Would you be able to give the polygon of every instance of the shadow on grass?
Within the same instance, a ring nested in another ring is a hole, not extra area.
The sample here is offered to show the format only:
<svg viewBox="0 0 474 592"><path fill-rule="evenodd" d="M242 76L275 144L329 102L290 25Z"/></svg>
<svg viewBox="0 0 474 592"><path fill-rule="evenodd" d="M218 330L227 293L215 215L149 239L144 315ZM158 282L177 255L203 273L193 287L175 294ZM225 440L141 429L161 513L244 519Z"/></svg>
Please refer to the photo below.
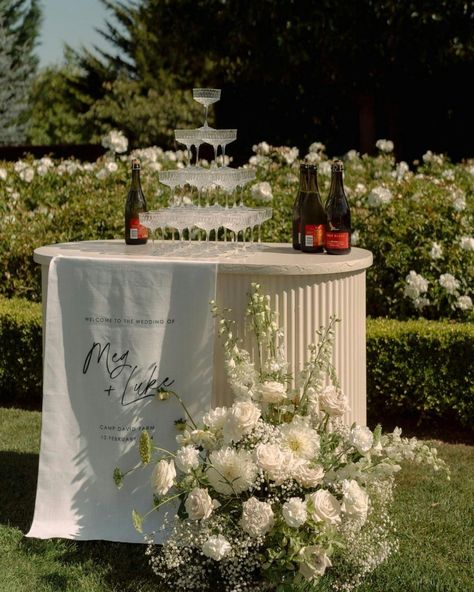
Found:
<svg viewBox="0 0 474 592"><path fill-rule="evenodd" d="M13 451L0 451L0 524L16 527L25 532L29 529L32 521L34 509L39 457L38 454L28 453L21 453Z"/></svg>
<svg viewBox="0 0 474 592"><path fill-rule="evenodd" d="M87 572L99 572L102 580L110 590L120 589L125 592L146 592L156 589L156 580L150 569L145 552L145 545L107 542L108 541L76 541L60 539L41 540L23 537L19 542L18 550L26 556L42 558L49 556L65 566L76 566ZM39 457L35 454L10 451L0 451L0 524L17 529L25 533L29 530L33 518ZM67 588L64 574L53 572L45 576L45 583L54 589L61 590Z"/></svg>

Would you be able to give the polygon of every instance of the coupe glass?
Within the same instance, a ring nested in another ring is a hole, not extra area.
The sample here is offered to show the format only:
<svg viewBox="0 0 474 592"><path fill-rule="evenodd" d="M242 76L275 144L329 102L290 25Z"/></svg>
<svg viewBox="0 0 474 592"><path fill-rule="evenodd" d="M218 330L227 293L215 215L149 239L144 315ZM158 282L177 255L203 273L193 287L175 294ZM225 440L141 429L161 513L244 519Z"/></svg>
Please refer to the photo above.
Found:
<svg viewBox="0 0 474 592"><path fill-rule="evenodd" d="M206 241L208 244L210 236L210 232L215 226L215 222L213 213L210 208L201 208L199 214L196 218L195 225L205 231L206 235Z"/></svg>
<svg viewBox="0 0 474 592"><path fill-rule="evenodd" d="M205 115L203 129L207 129L209 127L207 122L208 112L208 106L220 100L221 89L201 88L193 88L193 97L196 101L204 106L205 111Z"/></svg>
<svg viewBox="0 0 474 592"><path fill-rule="evenodd" d="M188 161L187 166L191 166L192 153L191 150L194 144L196 151L196 166L198 165L199 159L198 157L199 153L199 147L202 143L201 132L202 131L193 129L188 130L177 129L175 132L175 137L176 141L182 144L186 145L188 157Z"/></svg>
<svg viewBox="0 0 474 592"><path fill-rule="evenodd" d="M237 136L237 129L224 129L220 130L214 129L201 130L202 137L202 141L209 144L213 146L214 150L215 163L217 167L217 159L218 147L221 146L221 150L223 161L223 167L225 163L225 146L235 140Z"/></svg>

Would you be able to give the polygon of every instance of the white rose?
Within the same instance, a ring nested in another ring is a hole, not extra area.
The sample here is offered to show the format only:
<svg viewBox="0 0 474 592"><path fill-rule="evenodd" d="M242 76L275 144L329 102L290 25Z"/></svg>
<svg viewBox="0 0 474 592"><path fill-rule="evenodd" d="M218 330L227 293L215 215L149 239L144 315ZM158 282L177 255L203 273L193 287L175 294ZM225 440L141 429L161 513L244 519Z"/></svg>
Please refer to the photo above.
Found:
<svg viewBox="0 0 474 592"><path fill-rule="evenodd" d="M260 502L256 497L252 497L242 504L242 516L239 523L242 529L253 537L263 536L274 526L274 514L270 504L264 502Z"/></svg>
<svg viewBox="0 0 474 592"><path fill-rule="evenodd" d="M319 397L320 407L322 410L332 416L341 416L349 410L347 399L344 394L333 386L329 385L323 389Z"/></svg>
<svg viewBox="0 0 474 592"><path fill-rule="evenodd" d="M300 549L298 556L300 564L299 571L309 581L314 580L324 575L326 568L330 567L332 564L329 558L322 548L318 546L308 546Z"/></svg>
<svg viewBox="0 0 474 592"><path fill-rule="evenodd" d="M261 398L264 403L276 404L280 403L287 398L286 388L282 383L275 381L265 381L261 386Z"/></svg>
<svg viewBox="0 0 474 592"><path fill-rule="evenodd" d="M320 489L314 493L310 494L306 497L311 515L316 520L325 522L329 524L335 524L340 522L341 505L337 499L328 490Z"/></svg>
<svg viewBox="0 0 474 592"><path fill-rule="evenodd" d="M474 237L466 236L464 236L460 238L460 245L462 249L469 251L474 251Z"/></svg>
<svg viewBox="0 0 474 592"><path fill-rule="evenodd" d="M255 183L251 188L252 198L265 202L270 202L273 198L272 189L270 183L266 182Z"/></svg>
<svg viewBox="0 0 474 592"><path fill-rule="evenodd" d="M28 183L29 183L33 180L35 173L34 169L33 168L28 166L23 169L19 172L19 177L24 181Z"/></svg>
<svg viewBox="0 0 474 592"><path fill-rule="evenodd" d="M448 294L454 294L457 289L458 289L460 285L459 281L455 279L455 277L451 274L447 273L445 274L441 274L439 278L439 282L442 287L446 290Z"/></svg>
<svg viewBox="0 0 474 592"><path fill-rule="evenodd" d="M4 181L7 179L7 173L6 169L2 168L0 168L0 179Z"/></svg>
<svg viewBox="0 0 474 592"><path fill-rule="evenodd" d="M106 168L108 172L115 172L118 170L118 166L116 162L112 161L108 161L105 165L105 169Z"/></svg>
<svg viewBox="0 0 474 592"><path fill-rule="evenodd" d="M196 469L199 465L199 450L191 445L186 445L178 450L176 454L175 461L178 468L184 473L190 473L192 469Z"/></svg>
<svg viewBox="0 0 474 592"><path fill-rule="evenodd" d="M277 483L281 483L289 476L289 472L292 456L290 452L282 450L278 444L259 444L255 450L255 459L259 467L268 474L269 478Z"/></svg>
<svg viewBox="0 0 474 592"><path fill-rule="evenodd" d="M430 257L433 259L438 259L442 257L443 251L442 246L438 243L433 241L432 246L430 252Z"/></svg>
<svg viewBox="0 0 474 592"><path fill-rule="evenodd" d="M392 141L384 139L378 139L376 143L376 147L381 151L387 153L388 153L392 152L394 148L394 144Z"/></svg>
<svg viewBox="0 0 474 592"><path fill-rule="evenodd" d="M173 460L168 461L164 460L160 460L157 464L153 472L152 479L153 491L160 496L164 496L171 488L174 484L174 481L176 477L176 471Z"/></svg>
<svg viewBox="0 0 474 592"><path fill-rule="evenodd" d="M352 233L351 239L351 243L354 247L355 246L359 243L360 239L360 233L358 230L354 230Z"/></svg>
<svg viewBox="0 0 474 592"><path fill-rule="evenodd" d="M215 500L213 501L209 494L207 489L195 488L189 494L185 502L185 508L188 515L191 520L199 520L209 518L213 510L219 503Z"/></svg>
<svg viewBox="0 0 474 592"><path fill-rule="evenodd" d="M459 190L456 190L453 194L452 199L453 197L453 206L456 211L460 212L464 210L466 206L466 201L465 196L463 192Z"/></svg>
<svg viewBox="0 0 474 592"><path fill-rule="evenodd" d="M263 141L258 144L252 146L252 150L256 153L265 155L269 154L270 150L270 145L265 141Z"/></svg>
<svg viewBox="0 0 474 592"><path fill-rule="evenodd" d="M392 195L391 191L387 188L379 186L372 189L368 196L368 205L372 207L376 207L387 204L392 200Z"/></svg>
<svg viewBox="0 0 474 592"><path fill-rule="evenodd" d="M202 549L203 554L208 557L217 561L219 561L225 557L232 549L231 545L224 536L220 535L215 535L217 536L212 536L203 544Z"/></svg>
<svg viewBox="0 0 474 592"><path fill-rule="evenodd" d="M459 296L456 302L456 307L460 309L461 310L469 310L473 308L473 303L471 297L467 295L462 295L464 296Z"/></svg>
<svg viewBox="0 0 474 592"><path fill-rule="evenodd" d="M290 527L298 528L303 525L306 521L307 517L307 506L306 502L297 497L293 497L283 504L282 509L282 514L285 521Z"/></svg>
<svg viewBox="0 0 474 592"><path fill-rule="evenodd" d="M363 455L370 451L372 447L373 443L373 434L369 428L365 426L355 426L351 431L349 438L349 442Z"/></svg>
<svg viewBox="0 0 474 592"><path fill-rule="evenodd" d="M293 476L297 483L303 487L307 488L311 488L315 487L321 483L324 477L324 470L322 466L318 465L312 467L309 462L307 463L299 463L296 468L293 472Z"/></svg>
<svg viewBox="0 0 474 592"><path fill-rule="evenodd" d="M367 516L369 499L368 495L365 490L361 488L356 480L345 480L342 482L343 498L343 506L344 510L347 514L361 518L365 521Z"/></svg>
<svg viewBox="0 0 474 592"><path fill-rule="evenodd" d="M128 140L121 131L111 130L107 135L103 137L101 142L103 147L107 148L114 152L119 153L127 152L126 151L128 147Z"/></svg>
<svg viewBox="0 0 474 592"><path fill-rule="evenodd" d="M251 401L241 401L233 404L228 413L226 421L224 425L224 439L227 443L231 441L236 442L240 441L242 437L253 429L259 420L261 413L260 409Z"/></svg>
<svg viewBox="0 0 474 592"><path fill-rule="evenodd" d="M324 152L326 149L325 145L323 143L319 142L313 142L309 147L309 152L312 153Z"/></svg>

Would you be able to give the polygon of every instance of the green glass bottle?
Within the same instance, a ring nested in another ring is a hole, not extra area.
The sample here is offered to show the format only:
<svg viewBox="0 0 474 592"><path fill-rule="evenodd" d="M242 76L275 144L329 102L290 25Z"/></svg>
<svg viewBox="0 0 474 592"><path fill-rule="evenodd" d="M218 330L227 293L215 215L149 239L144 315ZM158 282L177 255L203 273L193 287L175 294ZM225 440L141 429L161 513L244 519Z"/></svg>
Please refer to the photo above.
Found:
<svg viewBox="0 0 474 592"><path fill-rule="evenodd" d="M324 249L327 218L326 213L322 204L317 181L317 165L311 164L308 167L308 172L305 183L302 188L303 197L301 204L301 251L308 253L322 253Z"/></svg>
<svg viewBox="0 0 474 592"><path fill-rule="evenodd" d="M337 255L348 254L351 250L351 216L349 204L344 189L343 174L344 168L343 161L335 160L331 167L331 184L326 205L327 222L325 247L328 254Z"/></svg>
<svg viewBox="0 0 474 592"><path fill-rule="evenodd" d="M128 193L125 205L125 241L127 245L141 245L147 243L148 235L148 229L139 223L139 212L147 212L147 206L146 199L141 187L140 176L140 162L135 159L132 162L132 175L131 186Z"/></svg>

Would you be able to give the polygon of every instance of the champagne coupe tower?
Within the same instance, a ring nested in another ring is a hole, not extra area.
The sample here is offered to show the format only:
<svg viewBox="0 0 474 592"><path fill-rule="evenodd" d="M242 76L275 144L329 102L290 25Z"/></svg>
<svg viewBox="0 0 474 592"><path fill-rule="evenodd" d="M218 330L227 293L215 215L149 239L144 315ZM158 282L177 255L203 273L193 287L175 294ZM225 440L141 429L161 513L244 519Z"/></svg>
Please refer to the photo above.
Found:
<svg viewBox="0 0 474 592"><path fill-rule="evenodd" d="M169 207L154 211L149 211L140 215L140 222L153 233L156 229L174 228L178 230L181 240L184 228L188 230L190 237L192 228L204 230L207 244L212 228L214 232L214 241L218 241L218 229L223 227L225 239L227 230L232 231L235 245L240 231L245 242L245 234L248 228L253 242L253 229L272 217L272 208L251 208L244 205L241 199L232 198L237 189L242 189L246 184L255 179L255 172L247 168L234 168L226 166L225 151L227 145L237 139L237 129L216 129L209 126L207 119L209 106L221 99L221 89L194 88L192 98L204 106L204 123L200 128L175 130L175 140L187 148L187 162L184 168L159 172L159 179L162 184L170 188L172 198ZM202 144L212 145L214 152L214 160L209 167L200 166L199 149ZM188 187L190 191L186 195L193 195L192 204L184 205L178 194ZM221 164L218 163L219 147L221 152ZM193 146L195 150L195 157L193 162Z"/></svg>

